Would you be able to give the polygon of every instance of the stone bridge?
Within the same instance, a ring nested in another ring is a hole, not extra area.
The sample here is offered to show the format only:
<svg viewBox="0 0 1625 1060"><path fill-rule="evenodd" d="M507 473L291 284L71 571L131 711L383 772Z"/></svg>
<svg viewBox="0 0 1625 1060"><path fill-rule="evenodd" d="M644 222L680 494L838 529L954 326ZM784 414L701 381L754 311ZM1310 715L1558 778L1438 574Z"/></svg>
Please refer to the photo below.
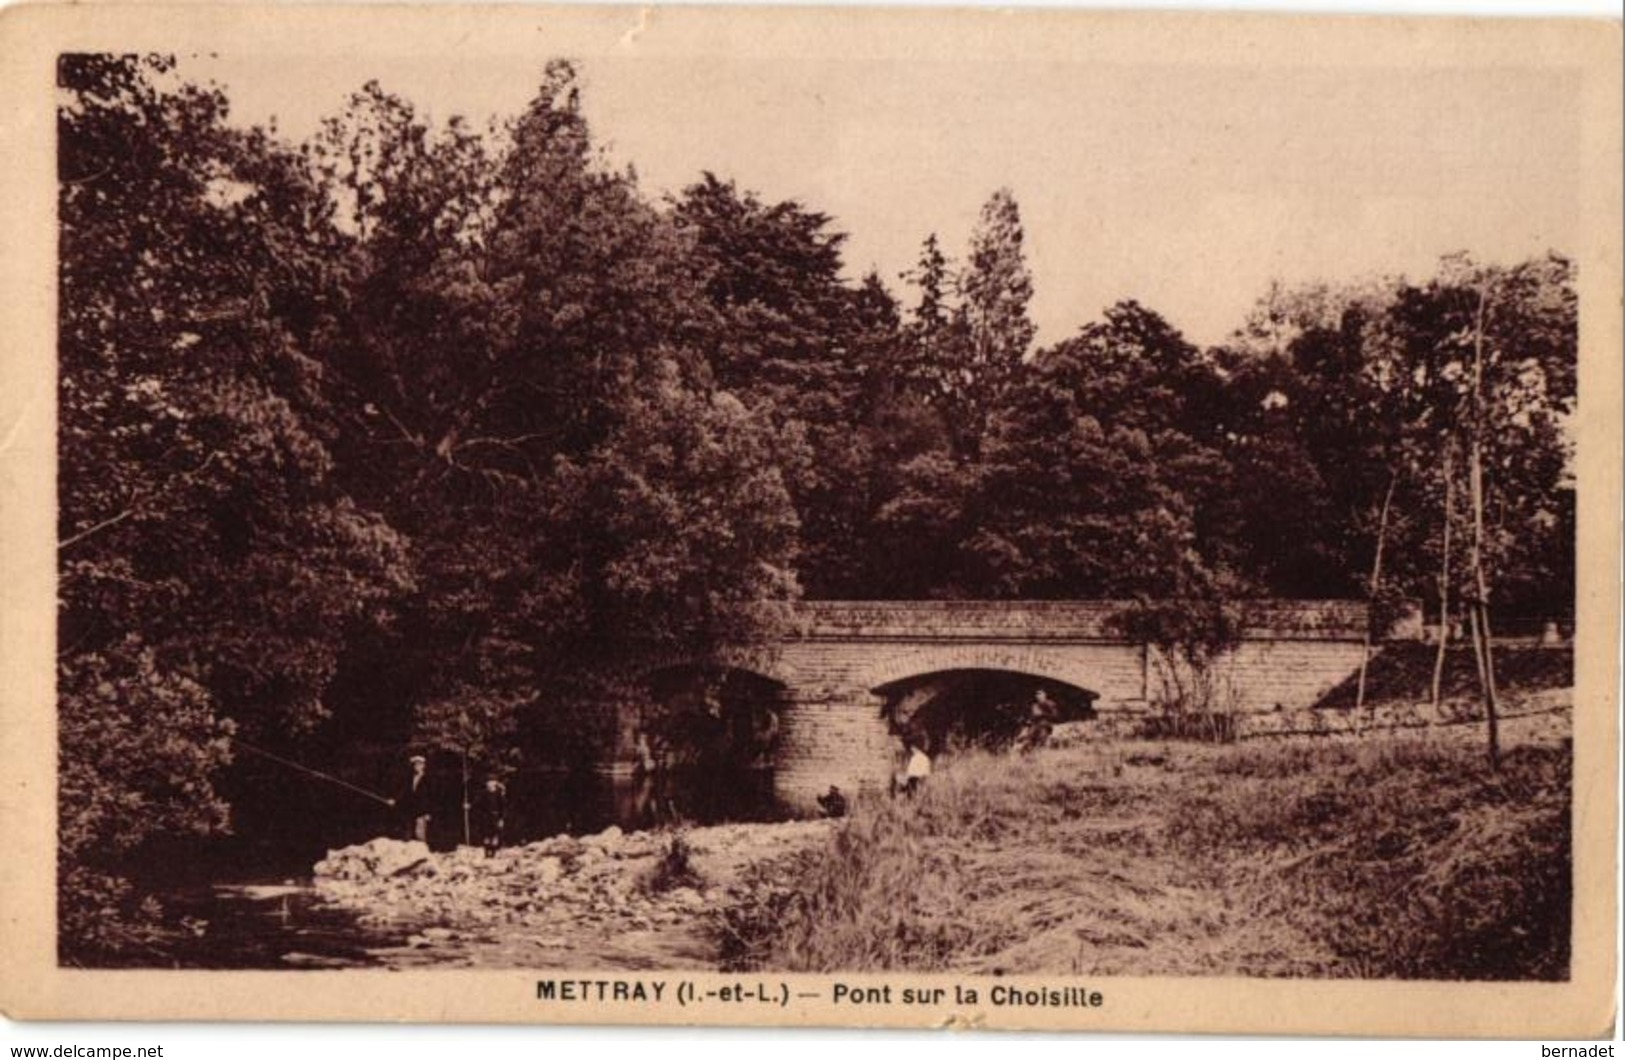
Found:
<svg viewBox="0 0 1625 1060"><path fill-rule="evenodd" d="M1102 729L1120 730L1174 696L1176 682L1190 683L1190 675L1154 649L1125 637L1113 619L1135 605L1120 601L989 602L974 601L913 601L905 602L805 602L797 605L793 631L752 665L759 688L771 690L775 720L771 755L780 796L802 805L833 783L848 791L888 781L897 750L896 734L906 713L956 679L1004 680L1030 697L1035 687L1053 689L1057 698L1082 705ZM1219 708L1240 712L1287 710L1307 707L1358 669L1368 614L1364 602L1255 600L1243 604L1241 642L1217 661L1206 678L1206 693ZM1419 621L1397 627L1390 637L1416 637Z"/></svg>

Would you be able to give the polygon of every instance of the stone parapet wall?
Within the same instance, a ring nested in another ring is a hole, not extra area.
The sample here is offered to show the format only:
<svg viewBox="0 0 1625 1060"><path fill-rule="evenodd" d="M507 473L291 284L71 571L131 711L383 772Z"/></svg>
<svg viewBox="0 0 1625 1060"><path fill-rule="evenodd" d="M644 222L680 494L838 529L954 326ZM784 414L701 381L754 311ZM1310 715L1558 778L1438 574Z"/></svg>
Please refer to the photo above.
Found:
<svg viewBox="0 0 1625 1060"><path fill-rule="evenodd" d="M1376 729L1422 729L1458 725L1481 725L1485 724L1482 703L1471 699L1448 699L1436 707L1426 702L1391 704L1358 711L1352 709L1286 710L1249 715L1238 720L1238 736L1244 738L1297 735L1328 735ZM1572 689L1555 689L1520 697L1519 701L1503 706L1498 716L1501 723L1555 715L1567 729L1572 717Z"/></svg>
<svg viewBox="0 0 1625 1060"><path fill-rule="evenodd" d="M1140 606L1131 600L1089 600L1077 601L805 601L795 605L791 639L890 639L1064 641L1123 641L1116 619ZM1361 640L1365 633L1368 607L1363 601L1258 599L1235 602L1245 639ZM1420 633L1417 624L1405 620L1389 636L1412 637Z"/></svg>
<svg viewBox="0 0 1625 1060"><path fill-rule="evenodd" d="M1221 683L1223 695L1214 706L1244 713L1302 709L1309 707L1359 668L1363 647L1359 641L1302 640L1286 639L1246 641L1215 663L1215 679ZM1155 688L1150 698L1158 698Z"/></svg>

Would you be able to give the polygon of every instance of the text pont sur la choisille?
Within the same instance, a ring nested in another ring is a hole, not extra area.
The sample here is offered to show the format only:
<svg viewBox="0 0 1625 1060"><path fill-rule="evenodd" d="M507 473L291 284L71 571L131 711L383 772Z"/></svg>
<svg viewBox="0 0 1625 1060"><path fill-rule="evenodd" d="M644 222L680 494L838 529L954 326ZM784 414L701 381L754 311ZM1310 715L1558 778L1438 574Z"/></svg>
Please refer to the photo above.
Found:
<svg viewBox="0 0 1625 1060"><path fill-rule="evenodd" d="M908 1005L936 1005L1055 1008L1103 1008L1104 994L1085 985L1031 986L999 983L992 986L963 984L896 986L891 984L859 986L836 982L826 990L767 980L738 980L715 985L683 980L660 980L538 979L534 998L544 1002L674 1005L759 1005L787 1007L794 1002L828 1002L845 1007Z"/></svg>

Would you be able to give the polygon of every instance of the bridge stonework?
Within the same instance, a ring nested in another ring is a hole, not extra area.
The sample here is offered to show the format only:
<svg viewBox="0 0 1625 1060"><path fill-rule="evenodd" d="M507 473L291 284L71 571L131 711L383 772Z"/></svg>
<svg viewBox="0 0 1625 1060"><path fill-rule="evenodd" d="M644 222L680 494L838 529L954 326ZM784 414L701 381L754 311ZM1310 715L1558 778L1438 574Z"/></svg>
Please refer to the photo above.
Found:
<svg viewBox="0 0 1625 1060"><path fill-rule="evenodd" d="M1115 627L1114 618L1134 605L1119 601L989 602L807 602L797 606L795 626L761 670L785 684L787 692L780 719L775 783L782 798L805 807L832 783L850 791L888 782L894 746L884 715L886 685L952 669L1001 670L1060 681L1094 693L1102 728L1117 728L1170 698L1170 663L1148 646L1130 641ZM1214 702L1239 713L1308 707L1359 667L1367 621L1365 604L1347 601L1251 601L1243 606L1242 641L1211 668ZM1419 624L1403 622L1390 637L1415 637Z"/></svg>

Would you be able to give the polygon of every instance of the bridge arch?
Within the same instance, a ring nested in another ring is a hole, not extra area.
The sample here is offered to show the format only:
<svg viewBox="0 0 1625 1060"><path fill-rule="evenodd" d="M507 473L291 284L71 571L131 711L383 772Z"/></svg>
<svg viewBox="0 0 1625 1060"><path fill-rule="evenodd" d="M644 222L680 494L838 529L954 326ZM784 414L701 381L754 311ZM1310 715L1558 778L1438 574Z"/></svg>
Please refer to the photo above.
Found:
<svg viewBox="0 0 1625 1060"><path fill-rule="evenodd" d="M1011 673L1098 692L1101 676L1098 663L1090 652L1049 645L1000 644L996 643L954 643L914 645L903 651L889 652L858 670L855 682L874 692L923 675L955 670L979 670ZM1117 653L1138 655L1137 650L1118 648Z"/></svg>
<svg viewBox="0 0 1625 1060"><path fill-rule="evenodd" d="M1099 692L1072 682L1009 668L952 668L918 674L892 681L873 690L882 703L880 710L889 731L936 752L954 745L1006 746L1020 736L1037 711L1052 723L1093 719Z"/></svg>
<svg viewBox="0 0 1625 1060"><path fill-rule="evenodd" d="M631 719L626 748L635 768L667 768L687 766L706 768L763 768L772 766L778 751L782 715L791 697L786 681L747 667L705 663L675 662L653 668L642 675L643 699Z"/></svg>

